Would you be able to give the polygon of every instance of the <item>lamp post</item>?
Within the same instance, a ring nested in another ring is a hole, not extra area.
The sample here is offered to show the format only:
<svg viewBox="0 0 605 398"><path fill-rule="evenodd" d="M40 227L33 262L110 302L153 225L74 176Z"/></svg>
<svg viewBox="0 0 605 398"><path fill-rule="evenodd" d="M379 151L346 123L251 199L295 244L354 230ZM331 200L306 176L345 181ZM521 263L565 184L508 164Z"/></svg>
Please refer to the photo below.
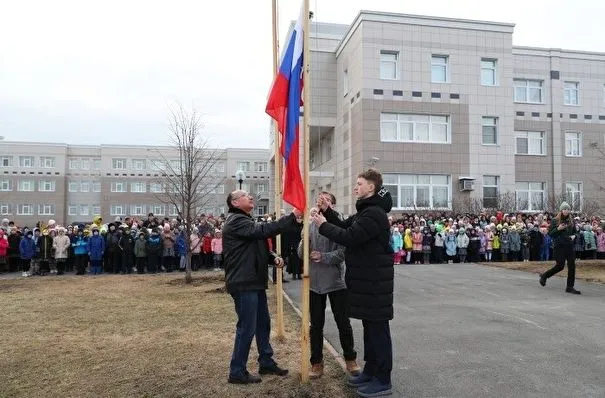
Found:
<svg viewBox="0 0 605 398"><path fill-rule="evenodd" d="M239 183L239 190L242 190L242 185L246 178L245 172L242 170L238 170L236 173L236 178Z"/></svg>

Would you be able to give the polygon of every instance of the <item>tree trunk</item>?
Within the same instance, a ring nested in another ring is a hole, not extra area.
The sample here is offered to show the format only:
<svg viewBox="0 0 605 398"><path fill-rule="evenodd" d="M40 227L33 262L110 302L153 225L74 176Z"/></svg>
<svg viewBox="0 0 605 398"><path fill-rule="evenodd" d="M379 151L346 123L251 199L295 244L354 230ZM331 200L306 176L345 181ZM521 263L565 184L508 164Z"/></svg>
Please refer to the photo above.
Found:
<svg viewBox="0 0 605 398"><path fill-rule="evenodd" d="M192 283L193 280L191 272L192 272L191 267L191 250L187 248L186 261L186 262L185 283Z"/></svg>

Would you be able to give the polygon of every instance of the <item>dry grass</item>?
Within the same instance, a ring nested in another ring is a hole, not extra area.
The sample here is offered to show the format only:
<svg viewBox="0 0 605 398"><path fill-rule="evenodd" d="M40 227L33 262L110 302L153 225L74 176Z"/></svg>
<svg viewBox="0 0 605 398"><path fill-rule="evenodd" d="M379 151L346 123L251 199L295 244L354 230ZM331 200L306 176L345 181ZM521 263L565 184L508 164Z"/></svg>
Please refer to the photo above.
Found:
<svg viewBox="0 0 605 398"><path fill-rule="evenodd" d="M261 384L245 386L227 384L228 367L233 343L235 316L231 296L219 290L223 283L215 278L198 280L192 285L183 285L176 275L122 276L107 275L98 277L50 277L0 281L0 293L2 297L2 313L0 333L0 397L266 397L340 397L353 396L343 383L344 373L332 358L326 355L326 376L303 387L299 382L299 337L300 320L287 304L285 309L286 329L286 343L272 341L278 363L292 371L289 377L265 376ZM255 344L251 349L249 370L257 372ZM274 307L272 290L269 303Z"/></svg>
<svg viewBox="0 0 605 398"><path fill-rule="evenodd" d="M605 260L580 260L576 262L576 279L578 279L593 282L605 283ZM482 265L530 272L537 273L543 273L554 265L554 261L549 261L547 262L501 262L479 263ZM560 277L567 277L567 268L556 275Z"/></svg>

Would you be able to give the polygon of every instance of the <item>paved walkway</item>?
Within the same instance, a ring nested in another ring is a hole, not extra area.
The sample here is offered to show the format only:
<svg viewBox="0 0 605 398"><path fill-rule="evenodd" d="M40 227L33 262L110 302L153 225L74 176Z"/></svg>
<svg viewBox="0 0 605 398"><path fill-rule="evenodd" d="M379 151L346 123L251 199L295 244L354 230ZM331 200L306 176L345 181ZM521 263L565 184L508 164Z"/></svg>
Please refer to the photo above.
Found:
<svg viewBox="0 0 605 398"><path fill-rule="evenodd" d="M444 265L404 265L396 267L395 319L391 323L394 351L393 383L396 397L605 397L605 286L579 282L575 286L584 293L579 296L564 293L565 279L556 277L549 280L545 288L539 286L537 274L466 264ZM341 351L335 324L329 313L326 322L325 336L337 350ZM300 307L300 281L291 281L283 288ZM362 331L361 322L352 320L359 357L363 359Z"/></svg>

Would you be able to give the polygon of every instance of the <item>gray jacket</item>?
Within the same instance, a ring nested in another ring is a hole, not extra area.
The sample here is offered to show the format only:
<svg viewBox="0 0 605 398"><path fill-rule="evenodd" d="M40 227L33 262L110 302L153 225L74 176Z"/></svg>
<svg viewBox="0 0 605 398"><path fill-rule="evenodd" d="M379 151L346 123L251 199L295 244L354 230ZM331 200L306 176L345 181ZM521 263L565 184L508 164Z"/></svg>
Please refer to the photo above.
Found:
<svg viewBox="0 0 605 398"><path fill-rule="evenodd" d="M321 253L321 262L315 262L309 260L310 290L318 294L324 294L335 291L346 289L345 279L344 248L328 239L320 234L316 225L311 222L309 233L309 253L312 251L317 251ZM303 258L303 241L301 240L298 249L298 254L301 259Z"/></svg>

